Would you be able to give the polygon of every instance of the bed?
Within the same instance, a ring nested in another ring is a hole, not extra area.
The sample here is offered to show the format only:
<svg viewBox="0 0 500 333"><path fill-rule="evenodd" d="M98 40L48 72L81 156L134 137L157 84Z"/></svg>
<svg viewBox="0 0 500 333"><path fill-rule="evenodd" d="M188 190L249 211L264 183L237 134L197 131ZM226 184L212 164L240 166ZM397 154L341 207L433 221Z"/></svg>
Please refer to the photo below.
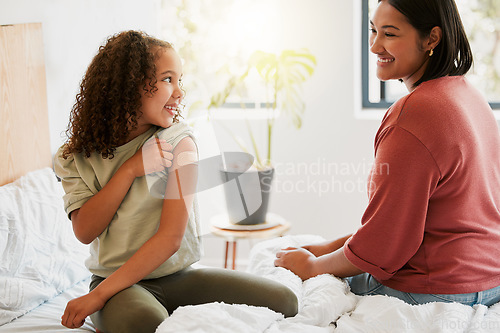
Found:
<svg viewBox="0 0 500 333"><path fill-rule="evenodd" d="M67 301L85 293L88 288L90 275L83 263L88 254L88 248L77 241L73 234L71 226L62 208L62 188L51 168L52 162L50 147L42 30L41 23L32 23L0 26L0 307L0 332L52 332L67 331L59 322ZM78 332L95 332L93 325L89 319Z"/></svg>
<svg viewBox="0 0 500 333"><path fill-rule="evenodd" d="M63 209L62 189L53 172L50 152L43 66L43 59L31 59L41 55L41 27L37 24L4 27L0 28L0 77L2 89L0 96L0 216L0 332L18 333L27 332L68 332L59 322L67 301L87 293L90 275L83 263L88 254L88 248L77 241L72 232L71 225ZM489 308L483 306L470 307L458 304L431 303L414 307L394 298L383 296L357 296L351 293L347 284L342 280L330 275L321 275L303 282L290 271L273 266L275 253L282 248L309 244L324 240L318 235L292 235L260 242L251 250L248 271L285 284L298 295L299 311L295 317L287 318L267 308L217 303L180 307L158 327L157 333L178 332L298 332L302 333L353 332L500 332L500 303ZM85 324L72 332L96 332L88 317ZM35 96L35 102L25 96ZM29 94L19 94L27 89ZM20 77L26 81L16 81Z"/></svg>
<svg viewBox="0 0 500 333"><path fill-rule="evenodd" d="M88 248L79 242L73 234L72 227L62 207L62 188L51 168L47 167L29 172L15 181L0 187L0 332L53 332L68 331L59 323L67 301L87 293L90 275L83 263L88 255ZM84 326L76 331L81 332L95 332L93 325L88 319Z"/></svg>

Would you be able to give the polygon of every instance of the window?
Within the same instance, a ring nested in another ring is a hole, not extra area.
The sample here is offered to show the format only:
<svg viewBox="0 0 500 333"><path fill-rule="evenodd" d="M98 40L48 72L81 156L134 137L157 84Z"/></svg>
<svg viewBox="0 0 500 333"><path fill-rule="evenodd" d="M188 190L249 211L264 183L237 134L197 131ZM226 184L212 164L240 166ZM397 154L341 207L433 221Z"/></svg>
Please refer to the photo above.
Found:
<svg viewBox="0 0 500 333"><path fill-rule="evenodd" d="M455 0L459 9L463 23L465 27L474 56L474 64L467 76L470 82L480 90L489 101L492 108L500 110L500 20L500 1L480 0ZM364 108L387 108L400 97L408 94L405 85L396 80L382 82L376 78L375 70L376 56L369 51L369 21L378 0L362 0L362 104Z"/></svg>

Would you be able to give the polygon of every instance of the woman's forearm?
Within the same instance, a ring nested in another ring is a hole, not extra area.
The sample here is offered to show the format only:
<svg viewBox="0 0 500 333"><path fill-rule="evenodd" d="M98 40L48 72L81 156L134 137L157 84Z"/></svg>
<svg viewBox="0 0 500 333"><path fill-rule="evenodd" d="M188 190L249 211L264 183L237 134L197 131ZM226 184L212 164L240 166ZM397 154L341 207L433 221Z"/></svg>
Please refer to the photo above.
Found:
<svg viewBox="0 0 500 333"><path fill-rule="evenodd" d="M329 243L329 252L333 252L343 247L345 243L352 235L353 234L350 234L343 237L333 240Z"/></svg>
<svg viewBox="0 0 500 333"><path fill-rule="evenodd" d="M320 243L303 246L303 248L307 250L313 254L317 257L333 252L344 246L345 242L353 235L347 235L347 236L329 241L325 241Z"/></svg>
<svg viewBox="0 0 500 333"><path fill-rule="evenodd" d="M276 256L275 265L281 267L288 269L298 275L302 280L306 280L315 276L323 274L331 274L340 277L345 277L352 276L363 273L363 272L351 263L345 256L342 248L330 253L322 255L318 257L313 254L309 251L303 248L296 248L290 247L277 252Z"/></svg>
<svg viewBox="0 0 500 333"><path fill-rule="evenodd" d="M347 277L356 275L360 274L364 272L355 266L348 260L344 254L343 247L333 252L316 258L313 265L312 270L312 275L314 276L322 274L332 274L338 277Z"/></svg>

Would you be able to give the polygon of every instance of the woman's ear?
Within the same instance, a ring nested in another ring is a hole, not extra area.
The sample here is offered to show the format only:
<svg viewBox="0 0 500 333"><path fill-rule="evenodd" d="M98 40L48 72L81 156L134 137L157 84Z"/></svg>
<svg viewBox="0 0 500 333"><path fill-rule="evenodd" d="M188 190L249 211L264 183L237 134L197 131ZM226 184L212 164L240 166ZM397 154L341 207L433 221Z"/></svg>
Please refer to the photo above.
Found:
<svg viewBox="0 0 500 333"><path fill-rule="evenodd" d="M429 35L428 44L427 42L427 47L429 50L433 49L440 43L442 36L442 29L438 26L434 26L436 27L433 27Z"/></svg>

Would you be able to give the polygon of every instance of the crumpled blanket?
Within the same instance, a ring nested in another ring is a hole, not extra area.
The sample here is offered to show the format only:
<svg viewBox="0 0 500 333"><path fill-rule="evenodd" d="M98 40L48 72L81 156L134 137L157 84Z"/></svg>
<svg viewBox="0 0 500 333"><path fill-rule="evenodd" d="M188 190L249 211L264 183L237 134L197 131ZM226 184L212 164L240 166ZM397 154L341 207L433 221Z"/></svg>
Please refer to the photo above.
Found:
<svg viewBox="0 0 500 333"><path fill-rule="evenodd" d="M183 307L178 309L158 327L157 333L184 332L261 332L272 333L276 332L319 333L333 332L335 327L333 323L344 313L353 307L357 300L356 296L349 292L348 286L341 280L331 275L321 275L303 282L300 278L288 270L274 266L275 253L282 248L290 246L298 246L322 241L322 237L304 235L302 236L284 237L259 243L252 249L250 257L249 272L283 283L296 293L299 303L299 312L295 317L285 318L280 314L266 308L241 305L232 305L221 303L212 303L201 305Z"/></svg>
<svg viewBox="0 0 500 333"><path fill-rule="evenodd" d="M365 333L376 332L444 332L448 333L469 332L500 332L500 303L489 308L482 305L471 307L455 303L431 303L414 306L392 297L384 296L358 296L351 293L347 284L342 280L330 275L321 275L302 282L300 278L288 270L274 266L275 253L281 249L291 246L295 247L324 241L322 237L310 235L298 235L277 238L261 242L254 246L250 255L249 272L283 283L297 295L299 302L299 312L295 317L287 318L267 308L217 303L183 307L178 309L157 328L157 333L177 332L259 332L272 333L287 332L292 333L361 332Z"/></svg>
<svg viewBox="0 0 500 333"><path fill-rule="evenodd" d="M434 332L457 333L487 333L500 332L500 303L489 307L478 305L472 307L456 303L447 303L437 302L420 305L410 305L399 299L392 297L378 295L360 297L354 309L350 312L343 315L337 322L337 328L335 332L413 332L423 333Z"/></svg>

